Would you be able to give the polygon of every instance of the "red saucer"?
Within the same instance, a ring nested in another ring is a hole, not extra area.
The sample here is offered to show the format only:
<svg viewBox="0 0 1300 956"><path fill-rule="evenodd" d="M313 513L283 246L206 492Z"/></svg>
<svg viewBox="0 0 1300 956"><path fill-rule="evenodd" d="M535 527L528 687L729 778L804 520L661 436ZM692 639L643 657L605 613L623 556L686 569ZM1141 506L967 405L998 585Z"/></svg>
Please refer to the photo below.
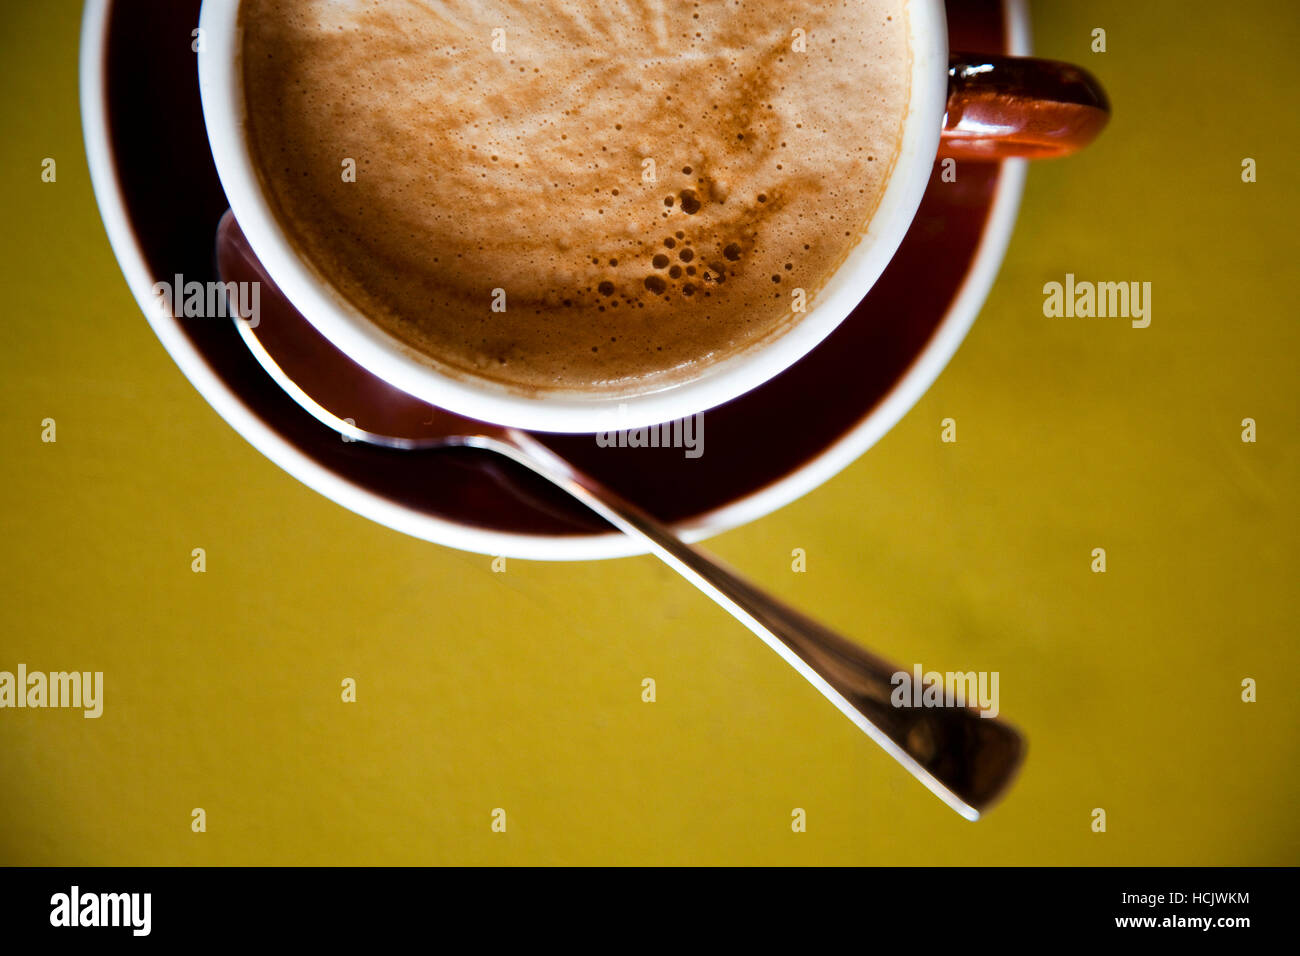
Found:
<svg viewBox="0 0 1300 956"><path fill-rule="evenodd" d="M963 164L957 183L941 183L936 172L910 232L890 266L855 312L818 348L775 380L705 415L705 455L689 460L680 449L600 448L592 436L544 436L547 442L585 471L650 511L701 536L769 511L829 477L828 461L843 468L847 446L859 453L872 441L849 443L884 402L898 401L898 386L925 354L939 368L956 347L950 320L959 306L974 315L968 280L978 259L1000 258L1001 248L981 250L1003 173L998 165ZM218 411L268 456L329 497L403 531L467 549L536 557L586 557L630 551L603 523L558 491L507 461L471 449L405 452L345 441L298 406L263 372L229 321L149 318L180 366ZM198 21L199 0L112 0L103 13L103 35L94 37L89 10L83 45L102 44L102 50L83 49L83 65L103 63L102 103L85 101L98 79L83 77L83 110L95 187L115 249L139 302L147 302L153 281L215 281L214 236L227 204L213 165L201 112L194 58L187 45L158 39L190 35ZM1003 4L996 0L950 0L948 15L952 49L1011 53Z"/></svg>

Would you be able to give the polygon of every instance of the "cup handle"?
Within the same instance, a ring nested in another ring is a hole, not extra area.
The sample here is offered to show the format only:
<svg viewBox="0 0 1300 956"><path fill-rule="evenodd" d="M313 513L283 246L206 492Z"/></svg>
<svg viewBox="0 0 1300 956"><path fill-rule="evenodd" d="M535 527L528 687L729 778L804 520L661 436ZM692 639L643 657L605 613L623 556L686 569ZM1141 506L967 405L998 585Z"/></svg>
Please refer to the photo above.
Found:
<svg viewBox="0 0 1300 956"><path fill-rule="evenodd" d="M1099 82L1082 68L1046 59L955 53L950 55L947 109L938 156L979 162L1013 158L1047 158L1068 155L1089 144L1109 122L1110 104Z"/></svg>

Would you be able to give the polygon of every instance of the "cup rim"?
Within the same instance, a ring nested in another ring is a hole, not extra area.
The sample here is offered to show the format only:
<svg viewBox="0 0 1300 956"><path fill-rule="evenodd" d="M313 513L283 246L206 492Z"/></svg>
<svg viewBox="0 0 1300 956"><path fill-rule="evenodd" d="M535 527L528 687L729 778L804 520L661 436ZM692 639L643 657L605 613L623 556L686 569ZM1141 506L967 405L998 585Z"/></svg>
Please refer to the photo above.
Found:
<svg viewBox="0 0 1300 956"><path fill-rule="evenodd" d="M203 39L197 58L203 116L217 172L232 210L254 252L290 302L329 341L371 373L430 404L475 419L544 432L579 433L644 426L682 418L721 405L775 377L811 351L847 317L870 290L898 250L922 201L938 147L947 97L947 31L943 0L908 0L908 15L912 62L909 104L894 170L863 237L825 283L808 314L782 332L706 368L699 377L634 395L525 395L487 381L442 371L379 327L321 278L293 247L267 199L248 148L239 62L238 0L203 0L199 23Z"/></svg>

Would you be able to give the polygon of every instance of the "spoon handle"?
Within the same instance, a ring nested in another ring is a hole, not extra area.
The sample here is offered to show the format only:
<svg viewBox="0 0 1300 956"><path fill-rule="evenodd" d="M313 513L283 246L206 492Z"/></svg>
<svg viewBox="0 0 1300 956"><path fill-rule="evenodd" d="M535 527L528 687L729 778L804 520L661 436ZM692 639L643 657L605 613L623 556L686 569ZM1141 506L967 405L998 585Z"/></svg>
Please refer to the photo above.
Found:
<svg viewBox="0 0 1300 956"><path fill-rule="evenodd" d="M704 552L684 542L656 519L581 472L528 434L510 428L476 443L508 456L567 491L620 530L645 541L651 551L756 634L863 731L955 811L974 821L994 802L1014 777L1025 751L1024 739L1013 727L996 717L984 717L968 706L895 706L891 701L899 669L778 600Z"/></svg>

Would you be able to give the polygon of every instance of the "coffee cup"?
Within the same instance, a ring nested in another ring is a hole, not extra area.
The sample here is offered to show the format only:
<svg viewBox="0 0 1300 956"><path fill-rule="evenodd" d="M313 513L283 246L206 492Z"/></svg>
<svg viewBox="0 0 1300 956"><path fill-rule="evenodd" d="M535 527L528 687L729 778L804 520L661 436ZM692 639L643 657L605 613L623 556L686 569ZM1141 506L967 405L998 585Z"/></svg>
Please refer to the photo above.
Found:
<svg viewBox="0 0 1300 956"><path fill-rule="evenodd" d="M291 231L266 182L250 132L239 0L204 0L200 23L199 79L204 115L217 169L234 215L265 269L296 308L339 349L372 374L429 403L475 419L542 431L583 432L645 425L681 418L726 402L779 374L820 343L861 301L894 255L914 216L938 158L955 163L1063 155L1089 142L1107 122L1108 104L1097 83L1081 70L1051 61L949 53L941 0L899 0L900 30L908 54L895 67L906 98L891 145L894 153L867 221L847 231L847 251L817 286L804 311L772 325L766 334L719 357L684 364L677 375L644 375L617 382L592 382L582 388L527 388L445 363L384 327L313 262ZM771 275L779 298L781 273ZM665 226L668 243L675 233Z"/></svg>

